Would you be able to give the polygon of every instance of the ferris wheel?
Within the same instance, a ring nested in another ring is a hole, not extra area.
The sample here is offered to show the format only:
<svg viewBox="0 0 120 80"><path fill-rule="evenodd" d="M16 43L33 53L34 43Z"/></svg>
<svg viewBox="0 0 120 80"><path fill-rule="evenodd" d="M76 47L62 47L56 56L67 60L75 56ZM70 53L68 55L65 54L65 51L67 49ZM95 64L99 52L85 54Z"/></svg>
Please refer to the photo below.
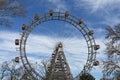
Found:
<svg viewBox="0 0 120 80"><path fill-rule="evenodd" d="M82 72L90 72L93 67L94 66L95 66L99 65L99 61L96 60L96 56L97 50L101 47L95 43L95 40L93 36L94 32L93 30L89 30L89 29L85 23L84 24L83 19L79 19L69 13L68 11L64 12L59 12L61 11L55 12L54 10L50 10L48 13L44 13L44 14L40 16L37 14L34 15L34 19L30 22L33 22L29 24L31 25L28 26L25 24L22 25L22 30L21 39L16 39L15 41L15 45L17 45L20 47L18 48L20 52L20 58L24 66L24 67L29 74L36 80L43 80L41 75L34 69L32 67L30 63L26 54L27 48L26 49L27 40L30 34L36 27L44 22L56 20L60 21L64 21L64 22L68 23L74 27L79 30L80 34L81 33L85 40L87 45L88 51L87 50L88 55L87 59L86 64L85 64L83 69ZM16 57L15 60L17 62L19 62L19 57Z"/></svg>

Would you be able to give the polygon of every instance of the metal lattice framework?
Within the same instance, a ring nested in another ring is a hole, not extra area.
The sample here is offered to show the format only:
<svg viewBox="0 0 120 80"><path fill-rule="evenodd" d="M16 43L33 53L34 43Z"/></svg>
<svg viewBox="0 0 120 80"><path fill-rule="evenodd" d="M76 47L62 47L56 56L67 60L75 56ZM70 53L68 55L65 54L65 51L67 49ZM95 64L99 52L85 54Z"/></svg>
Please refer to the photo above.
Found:
<svg viewBox="0 0 120 80"><path fill-rule="evenodd" d="M38 14L36 14L36 15L33 20L32 20L30 25L26 26L26 27L23 31L21 35L20 44L20 56L23 64L25 68L28 72L28 73L32 75L35 80L43 80L43 77L33 69L29 62L27 58L26 51L26 45L27 39L29 36L29 35L34 28L44 22L52 20L56 20L63 21L69 23L79 30L82 34L86 41L88 49L88 56L87 60L86 65L85 65L83 70L86 72L88 72L92 69L93 65L93 64L96 60L96 53L97 47L98 47L100 46L96 45L94 38L92 34L93 34L93 31L89 30L87 26L83 23L82 19L78 19L74 16L71 15L67 12L54 12L53 10L47 13L44 13L40 18Z"/></svg>
<svg viewBox="0 0 120 80"><path fill-rule="evenodd" d="M58 43L52 55L52 58L50 62L50 66L48 66L47 74L46 79L47 80L73 80L73 77L71 73L70 68L67 62L67 60L64 53L63 48L63 46L61 42L59 43Z"/></svg>

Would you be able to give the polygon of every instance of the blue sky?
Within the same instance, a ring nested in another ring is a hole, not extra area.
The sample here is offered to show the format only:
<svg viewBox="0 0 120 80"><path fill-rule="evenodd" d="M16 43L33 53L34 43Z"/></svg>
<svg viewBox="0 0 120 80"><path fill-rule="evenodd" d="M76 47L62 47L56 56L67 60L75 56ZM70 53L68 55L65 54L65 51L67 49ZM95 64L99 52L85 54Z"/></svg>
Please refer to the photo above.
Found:
<svg viewBox="0 0 120 80"><path fill-rule="evenodd" d="M93 29L95 32L94 36L96 41L96 43L101 45L101 49L99 50L98 51L97 58L100 62L105 59L104 51L105 47L104 42L105 42L104 38L106 33L105 34L105 29L108 25L113 26L119 23L120 19L120 8L119 6L120 0L25 0L27 1L21 0L21 2L25 5L27 9L27 13L26 17L18 17L10 19L14 22L13 27L9 28L1 26L0 29L0 55L0 63L7 60L7 61L15 57L15 56L19 56L19 52L15 51L16 46L14 45L14 41L16 38L20 38L21 25L24 23L28 25L33 18L34 14L37 13L41 15L46 12L47 12L51 9L54 9L54 11L64 11L62 12L68 11L73 15L77 17L78 18L83 18L84 21L87 25L89 29ZM63 42L65 54L68 60L69 65L70 63L71 70L74 76L76 76L82 69L87 59L87 47L84 39L80 32L71 25L64 22L58 21L50 21L45 23L41 24L34 29L30 35L27 42L27 54L29 59L38 61L42 59L49 59L52 53L57 42L61 41ZM102 78L101 69L101 65L92 69L94 70L92 71L91 72L96 79L97 80L99 80L101 76Z"/></svg>

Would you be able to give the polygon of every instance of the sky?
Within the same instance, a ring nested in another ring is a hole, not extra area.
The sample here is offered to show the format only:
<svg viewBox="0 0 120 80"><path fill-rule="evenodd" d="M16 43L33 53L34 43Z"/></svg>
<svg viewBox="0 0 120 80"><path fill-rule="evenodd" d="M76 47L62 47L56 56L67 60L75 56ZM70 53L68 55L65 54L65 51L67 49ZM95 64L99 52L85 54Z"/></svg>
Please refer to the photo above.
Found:
<svg viewBox="0 0 120 80"><path fill-rule="evenodd" d="M101 65L103 60L105 60L106 55L104 55L105 47L104 43L106 42L105 38L106 32L105 28L109 26L113 27L114 26L118 24L119 24L120 18L120 8L119 6L120 0L25 0L27 1L21 0L21 1L25 6L27 10L27 12L26 17L18 17L9 19L14 23L11 28L2 26L0 28L0 64L4 61L9 61L15 57L20 56L18 51L16 51L17 46L14 45L15 38L16 39L20 39L21 37L20 33L22 32L21 27L23 23L27 25L30 25L30 21L32 21L35 13L37 13L41 16L45 13L52 9L55 11L60 11L62 12L69 11L71 15L75 15L78 19L81 18L85 21L84 22L90 30L94 30L94 36L96 43L100 45L101 48L99 49L97 54L96 56L96 60L99 60L101 64L98 66L93 68L91 72L92 75L98 80L102 77L102 65ZM71 69L71 71L74 77L79 74L83 67L86 62L88 54L87 53L87 45L84 38L80 32L75 28L71 25L65 22L59 21L49 21L38 25L31 33L28 38L27 43L26 50L28 58L30 61L34 61L49 60L54 50L56 45L58 42L62 42L64 47L64 52L65 54Z"/></svg>

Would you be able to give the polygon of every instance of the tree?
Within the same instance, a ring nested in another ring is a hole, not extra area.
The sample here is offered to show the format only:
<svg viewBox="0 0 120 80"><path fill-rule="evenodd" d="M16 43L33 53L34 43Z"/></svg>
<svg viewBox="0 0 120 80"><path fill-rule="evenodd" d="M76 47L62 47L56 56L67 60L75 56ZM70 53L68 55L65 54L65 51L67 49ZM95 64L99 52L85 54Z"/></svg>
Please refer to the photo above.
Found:
<svg viewBox="0 0 120 80"><path fill-rule="evenodd" d="M12 22L11 22L10 18L13 18L19 16L25 16L26 11L23 5L21 4L20 4L19 0L0 0L0 25L7 26L11 26Z"/></svg>
<svg viewBox="0 0 120 80"><path fill-rule="evenodd" d="M20 63L17 63L13 60L9 62L7 61L3 62L1 66L1 67L0 71L1 69L0 80L19 80L25 72L23 67L19 65L18 67L18 64Z"/></svg>
<svg viewBox="0 0 120 80"><path fill-rule="evenodd" d="M8 62L9 61L4 61L1 66L1 67L0 71L1 69L0 73L1 71L0 76L0 80L32 80L32 77L28 74L27 73L23 66L19 63L16 63L14 59L13 60Z"/></svg>
<svg viewBox="0 0 120 80"><path fill-rule="evenodd" d="M4 61L1 66L0 73L0 80L34 80L32 76L30 75L29 74L26 70L25 70L23 65L21 65L21 62L15 62L15 59L12 59L12 60L8 62L9 61ZM42 79L42 80L46 80L46 76L47 66L47 61L43 61L39 63L38 62L34 63L30 63L33 69L34 69L41 75Z"/></svg>
<svg viewBox="0 0 120 80"><path fill-rule="evenodd" d="M110 76L116 80L120 80L117 78L120 78L120 24L117 25L112 28L113 27L108 27L106 28L107 32L106 37L105 37L107 41L106 45L105 43L106 47L105 54L107 54L107 60L105 61L103 61L103 73L105 77L110 77Z"/></svg>

